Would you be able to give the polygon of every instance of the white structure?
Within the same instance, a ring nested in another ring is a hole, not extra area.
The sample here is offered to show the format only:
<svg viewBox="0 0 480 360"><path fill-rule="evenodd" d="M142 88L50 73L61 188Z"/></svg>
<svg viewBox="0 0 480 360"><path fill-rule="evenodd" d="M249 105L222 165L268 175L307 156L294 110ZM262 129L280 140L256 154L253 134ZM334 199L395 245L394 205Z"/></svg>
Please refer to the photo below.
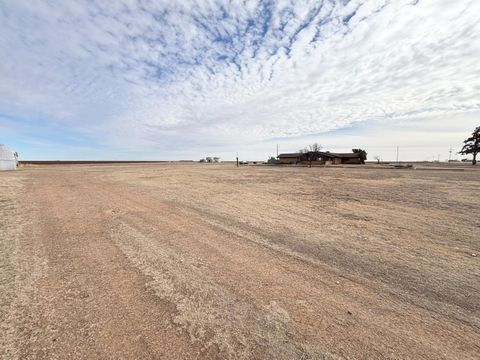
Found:
<svg viewBox="0 0 480 360"><path fill-rule="evenodd" d="M17 166L17 157L16 153L11 150L6 146L2 144L0 144L0 171L7 170L16 170Z"/></svg>
<svg viewBox="0 0 480 360"><path fill-rule="evenodd" d="M205 160L205 162L210 163L218 163L220 162L220 158L218 157L206 157Z"/></svg>

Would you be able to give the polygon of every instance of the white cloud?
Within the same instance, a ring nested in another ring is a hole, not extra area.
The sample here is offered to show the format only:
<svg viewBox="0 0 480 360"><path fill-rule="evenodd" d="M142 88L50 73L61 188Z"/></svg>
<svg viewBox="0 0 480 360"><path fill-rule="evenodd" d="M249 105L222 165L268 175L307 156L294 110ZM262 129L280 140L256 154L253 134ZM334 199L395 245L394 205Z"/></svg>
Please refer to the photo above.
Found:
<svg viewBox="0 0 480 360"><path fill-rule="evenodd" d="M44 128L67 127L72 132L110 149L152 149L171 154L191 146L191 155L210 147L225 151L247 144L251 146L279 138L288 139L333 131L356 123L413 121L420 128L424 122L446 123L453 115L457 120L457 128L463 132L470 125L469 114L480 111L478 93L480 89L480 26L476 16L480 11L480 2L471 0L447 1L378 0L326 1L184 1L126 1L106 2L22 1L5 1L0 6L0 113L38 121Z"/></svg>

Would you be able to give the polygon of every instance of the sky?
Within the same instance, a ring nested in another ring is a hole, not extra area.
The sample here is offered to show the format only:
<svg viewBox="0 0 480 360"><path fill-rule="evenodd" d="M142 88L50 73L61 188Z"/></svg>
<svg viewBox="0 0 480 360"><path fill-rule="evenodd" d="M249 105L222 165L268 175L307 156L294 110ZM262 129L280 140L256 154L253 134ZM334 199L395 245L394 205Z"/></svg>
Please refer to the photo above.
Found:
<svg viewBox="0 0 480 360"><path fill-rule="evenodd" d="M313 1L291 0L266 1L78 0L0 0L0 140L18 152L21 159L139 159L152 160L199 159L206 156L219 156L225 160L233 160L237 152L242 160L262 160L276 154L277 143L281 152L293 152L316 141L329 151L348 151L354 148L365 148L371 160L376 154L384 160L395 160L398 145L400 160L448 160L450 147L454 159L464 140L480 122L480 0L335 0Z"/></svg>

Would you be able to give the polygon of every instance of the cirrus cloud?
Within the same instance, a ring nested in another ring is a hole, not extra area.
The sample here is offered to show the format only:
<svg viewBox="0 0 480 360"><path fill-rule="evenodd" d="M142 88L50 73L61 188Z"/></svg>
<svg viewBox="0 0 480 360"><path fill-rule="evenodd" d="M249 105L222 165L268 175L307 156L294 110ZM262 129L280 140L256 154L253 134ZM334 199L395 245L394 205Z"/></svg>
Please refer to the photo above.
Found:
<svg viewBox="0 0 480 360"><path fill-rule="evenodd" d="M168 151L183 150L187 146L197 150L212 147L224 150L233 145L261 143L273 139L286 139L330 132L360 123L398 121L414 119L440 119L480 112L479 89L480 27L476 14L480 13L480 4L476 1L361 0L287 1L161 1L125 0L113 2L92 1L52 1L5 1L0 4L0 113L19 119L16 126L22 129L35 118L37 127L61 137L62 129L70 135L90 140L92 146L124 150L141 148Z"/></svg>

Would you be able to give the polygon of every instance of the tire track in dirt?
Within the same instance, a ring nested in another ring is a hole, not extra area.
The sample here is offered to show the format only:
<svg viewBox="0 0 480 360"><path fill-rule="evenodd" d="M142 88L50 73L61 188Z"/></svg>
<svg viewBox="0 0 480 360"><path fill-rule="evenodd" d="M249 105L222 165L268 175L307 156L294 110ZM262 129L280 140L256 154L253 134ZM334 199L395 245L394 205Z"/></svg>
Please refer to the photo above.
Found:
<svg viewBox="0 0 480 360"><path fill-rule="evenodd" d="M105 205L98 201L101 190L94 187L68 172L37 172L26 188L25 203L41 205L32 216L36 219L32 225L38 229L35 241L40 242L44 250L44 260L47 264L44 274L35 285L38 296L24 311L26 327L35 329L36 334L23 334L19 340L23 345L19 352L19 358L52 359L56 358L97 359L140 358L144 359L173 358L216 358L219 354L213 346L210 351L200 354L200 346L191 343L188 337L170 324L175 308L172 304L161 300L144 286L149 280L129 263L125 257L109 239L108 228L105 223Z"/></svg>
<svg viewBox="0 0 480 360"><path fill-rule="evenodd" d="M312 256L307 246L296 248L294 243L303 241L294 231L291 238L277 239L277 234L261 231L253 216L251 224L235 222L227 216L228 202L219 204L219 213L201 210L191 183L200 174L201 168L185 171L185 179L178 175L184 190L180 201L162 194L164 188L135 180L135 171L128 167L44 167L30 172L20 206L31 219L20 232L32 235L31 241L36 247L26 248L28 257L34 255L44 267L35 272L41 275L35 282L34 293L22 307L22 323L16 325L28 330L15 333L19 358L261 358L290 359L359 358L474 359L480 350L478 329L445 314L417 306L392 293L381 291L381 285L372 279L358 280L342 267L326 258ZM253 201L239 202L250 211L261 211L269 197L260 197L257 209ZM224 190L213 173L208 191ZM290 222L303 213L291 213ZM106 171L115 171L114 179ZM246 210L238 207L238 215ZM367 270L359 268L359 276Z"/></svg>
<svg viewBox="0 0 480 360"><path fill-rule="evenodd" d="M118 240L118 234L122 232L117 230L117 241L134 263L159 282L152 284L160 295L165 294L161 288L186 288L195 295L201 293L191 283L202 283L215 284L236 294L239 299L246 298L260 307L273 299L289 314L289 335L297 344L297 348L314 357L332 352L354 358L357 351L371 358L390 353L394 357L406 357L413 351L421 358L430 358L434 342L437 349L436 356L449 351L454 354L473 351L476 337L469 334L471 328L442 317L436 319L423 310L384 296L376 297L370 288L342 279L342 290L334 283L338 278L337 272L332 272L323 266L313 266L309 261L292 260L292 253L276 252L265 247L268 239L252 239L249 233L233 233L219 223L211 216L185 209L182 203L178 209L169 202L163 202L151 195L151 189L135 190L127 186L110 184L110 198L122 203L118 211L116 227L130 230L122 233L131 233L129 245L126 239ZM219 323L200 321L195 326L202 328L216 328ZM435 335L416 326L419 318L429 328L437 329ZM213 306L202 302L201 296L196 298L205 313ZM171 265L154 260L169 258L176 270L168 269ZM187 314L184 325L199 320ZM165 285L164 271L170 274L169 285ZM200 256L199 260L193 259L193 265L187 261L192 255ZM235 330L241 334L241 325L237 321ZM253 291L261 284L266 284L259 292ZM216 311L225 307L218 301ZM182 272L187 272L188 281L182 278ZM188 266L194 266L196 271L188 272ZM294 296L301 293L307 300ZM450 345L444 347L445 341ZM164 255L170 251L170 256Z"/></svg>
<svg viewBox="0 0 480 360"><path fill-rule="evenodd" d="M26 176L18 172L1 173L0 182L0 334L0 359L15 359L19 358L21 350L25 343L25 338L34 338L40 330L28 324L29 315L25 310L35 301L36 295L35 285L44 273L44 263L41 246L32 240L35 236L35 231L30 227L32 211L26 210L21 200L21 195L25 188Z"/></svg>

